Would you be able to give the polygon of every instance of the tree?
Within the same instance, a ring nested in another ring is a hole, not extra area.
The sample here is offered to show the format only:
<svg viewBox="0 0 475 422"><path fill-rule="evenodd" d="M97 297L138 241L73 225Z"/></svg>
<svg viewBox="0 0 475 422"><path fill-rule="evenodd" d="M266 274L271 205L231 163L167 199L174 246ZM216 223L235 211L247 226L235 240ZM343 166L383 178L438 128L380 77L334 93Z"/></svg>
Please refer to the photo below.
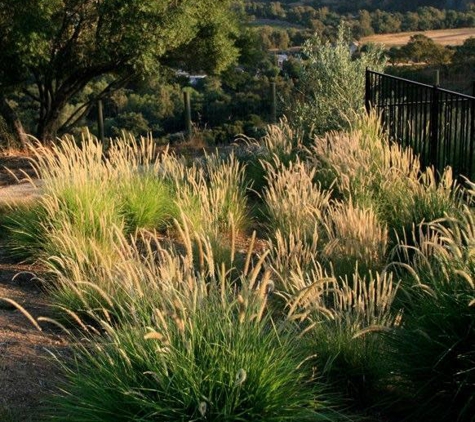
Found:
<svg viewBox="0 0 475 422"><path fill-rule="evenodd" d="M372 18L369 12L365 10L360 10L359 12L358 23L354 31L357 38L359 38L367 36L374 34L374 30L372 26Z"/></svg>
<svg viewBox="0 0 475 422"><path fill-rule="evenodd" d="M401 58L418 63L422 63L437 65L442 65L450 63L453 54L451 50L441 45L436 43L430 38L422 34L416 34L411 36L408 43L400 49Z"/></svg>
<svg viewBox="0 0 475 422"><path fill-rule="evenodd" d="M289 110L292 120L305 129L316 134L322 134L330 130L339 130L348 127L364 110L364 98L365 74L366 67L378 71L382 71L385 64L384 52L381 47L371 45L356 58L352 57L350 46L352 40L351 33L345 24L341 24L338 29L337 39L334 43L324 42L318 35L310 39L305 43L303 51L306 57L295 97L296 101Z"/></svg>
<svg viewBox="0 0 475 422"><path fill-rule="evenodd" d="M38 112L36 136L43 141L51 141L60 133L69 130L75 122L88 112L96 101L124 85L133 78L152 72L162 66L188 67L217 73L232 63L238 54L232 40L237 33L237 25L235 17L231 10L234 0L176 0L170 1L148 0L30 0L14 1L0 0L0 114L21 139L22 134L15 123L18 119L8 100L9 95L16 90L21 90L38 103ZM103 90L91 96L83 103L77 105L72 113L65 115L66 105L90 83L105 75L112 75L110 82Z"/></svg>
<svg viewBox="0 0 475 422"><path fill-rule="evenodd" d="M461 65L465 64L473 66L475 62L475 37L468 37L462 45L457 47L453 59L454 63Z"/></svg>

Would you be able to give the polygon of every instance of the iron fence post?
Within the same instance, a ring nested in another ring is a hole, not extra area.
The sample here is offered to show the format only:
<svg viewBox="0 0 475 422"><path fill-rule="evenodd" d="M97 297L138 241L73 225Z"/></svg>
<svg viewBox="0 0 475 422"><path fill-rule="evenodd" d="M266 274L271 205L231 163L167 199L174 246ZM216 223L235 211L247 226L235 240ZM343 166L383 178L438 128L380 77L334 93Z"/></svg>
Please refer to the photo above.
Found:
<svg viewBox="0 0 475 422"><path fill-rule="evenodd" d="M429 150L430 162L433 163L435 169L437 174L438 166L438 162L439 124L439 89L437 85L434 85L432 91L431 105L429 125L430 129L430 137Z"/></svg>
<svg viewBox="0 0 475 422"><path fill-rule="evenodd" d="M468 168L466 176L471 180L475 177L473 165L474 146L475 136L475 98L470 100L471 105L470 112L470 137L468 138L469 148L469 153ZM474 83L474 91L475 89L475 81Z"/></svg>
<svg viewBox="0 0 475 422"><path fill-rule="evenodd" d="M370 71L367 67L366 69L365 78L365 108L367 113L369 114L371 105L370 99L371 91L370 75Z"/></svg>

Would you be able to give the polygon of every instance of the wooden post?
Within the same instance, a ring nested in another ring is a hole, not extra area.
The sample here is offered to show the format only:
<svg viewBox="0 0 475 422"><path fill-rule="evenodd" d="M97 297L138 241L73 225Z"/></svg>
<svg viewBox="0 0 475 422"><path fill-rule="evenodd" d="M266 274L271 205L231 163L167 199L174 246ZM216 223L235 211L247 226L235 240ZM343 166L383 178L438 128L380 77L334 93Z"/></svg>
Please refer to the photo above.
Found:
<svg viewBox="0 0 475 422"><path fill-rule="evenodd" d="M103 145L104 143L105 138L104 133L104 128L103 109L103 105L102 100L99 99L97 102L97 110L98 112L97 117L98 137L98 138Z"/></svg>
<svg viewBox="0 0 475 422"><path fill-rule="evenodd" d="M435 84L437 87L440 86L440 72L441 71L437 70L435 72Z"/></svg>
<svg viewBox="0 0 475 422"><path fill-rule="evenodd" d="M183 92L184 96L185 114L185 126L186 134L188 139L191 139L192 135L192 130L191 109L191 105L190 94L189 90L185 89Z"/></svg>
<svg viewBox="0 0 475 422"><path fill-rule="evenodd" d="M276 82L272 80L271 85L271 123L277 123L277 101L276 86Z"/></svg>

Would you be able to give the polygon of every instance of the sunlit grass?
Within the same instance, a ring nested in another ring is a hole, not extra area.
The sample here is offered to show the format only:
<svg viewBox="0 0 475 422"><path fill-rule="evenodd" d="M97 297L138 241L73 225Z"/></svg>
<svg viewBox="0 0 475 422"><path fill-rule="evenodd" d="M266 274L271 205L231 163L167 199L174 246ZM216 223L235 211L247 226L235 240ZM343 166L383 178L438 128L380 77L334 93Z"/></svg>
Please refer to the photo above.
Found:
<svg viewBox="0 0 475 422"><path fill-rule="evenodd" d="M119 138L107 152L90 136L78 144L70 139L51 149L38 148L34 154L35 165L44 182L44 194L34 207L11 207L4 210L1 223L10 229L10 241L21 258L40 257L49 270L46 284L63 322L81 329L86 340L75 349L76 361L66 363L67 381L56 402L56 420L327 420L340 420L342 415L334 410L346 403L354 410L393 412L420 402L417 418L432 418L435 412L445 420L465 420L473 411L473 375L474 244L473 189L456 186L450 168L437 177L431 169L421 169L417 156L385 140L374 117L356 123L349 133L330 133L304 149L301 135L284 122L270 128L262 143L251 144L261 152L252 161L241 162L239 152L225 156L210 153L188 162L167 150L159 154L151 139ZM263 181L258 193L250 191L249 165L258 163ZM250 221L250 206L254 201L263 212L258 225ZM250 227L260 230L251 237Z"/></svg>

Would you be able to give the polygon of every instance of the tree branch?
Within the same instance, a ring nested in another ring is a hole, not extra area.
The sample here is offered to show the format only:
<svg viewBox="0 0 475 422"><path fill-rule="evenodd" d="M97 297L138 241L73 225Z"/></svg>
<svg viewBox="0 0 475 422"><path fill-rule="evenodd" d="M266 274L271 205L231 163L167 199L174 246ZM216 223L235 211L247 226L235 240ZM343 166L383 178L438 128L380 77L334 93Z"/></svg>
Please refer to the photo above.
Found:
<svg viewBox="0 0 475 422"><path fill-rule="evenodd" d="M109 94L123 87L132 79L137 75L131 74L123 77L110 83L105 89L75 110L71 116L67 119L65 123L61 125L60 129L62 132L66 132L70 131L73 126L86 115L90 112L91 109L97 101L105 98Z"/></svg>

